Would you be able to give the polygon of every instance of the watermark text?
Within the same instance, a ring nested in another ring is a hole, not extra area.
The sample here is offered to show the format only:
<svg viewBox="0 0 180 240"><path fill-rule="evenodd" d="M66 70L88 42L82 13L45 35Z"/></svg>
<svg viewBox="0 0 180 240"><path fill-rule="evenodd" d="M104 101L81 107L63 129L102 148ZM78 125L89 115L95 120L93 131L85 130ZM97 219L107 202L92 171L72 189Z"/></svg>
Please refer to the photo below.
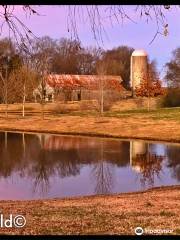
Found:
<svg viewBox="0 0 180 240"><path fill-rule="evenodd" d="M8 217L4 217L4 215L2 214L0 214L0 227L2 228L6 227L4 228L13 228L11 227L21 228L25 226L26 224L26 218L24 216L20 215L14 215L10 214Z"/></svg>
<svg viewBox="0 0 180 240"><path fill-rule="evenodd" d="M171 229L154 229L144 228L144 229L141 227L136 227L135 229L135 233L136 235L149 234L158 234L156 235L167 234L165 235L170 234L174 231Z"/></svg>

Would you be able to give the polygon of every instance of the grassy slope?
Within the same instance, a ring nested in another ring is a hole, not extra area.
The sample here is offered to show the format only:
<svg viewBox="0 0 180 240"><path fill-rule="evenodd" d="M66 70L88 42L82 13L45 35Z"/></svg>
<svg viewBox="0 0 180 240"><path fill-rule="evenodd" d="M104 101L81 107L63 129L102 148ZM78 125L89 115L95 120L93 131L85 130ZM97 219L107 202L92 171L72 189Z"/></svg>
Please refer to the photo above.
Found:
<svg viewBox="0 0 180 240"><path fill-rule="evenodd" d="M0 228L0 233L13 234L94 234L134 234L134 229L138 226L148 229L169 229L173 230L173 234L180 234L180 229L179 225L180 219L180 187L168 187L153 189L145 192L113 195L109 196L96 196L76 198L66 199L62 199L26 201L0 201L1 212L8 216L8 214L21 214L26 217L27 223L25 227L21 228Z"/></svg>
<svg viewBox="0 0 180 240"><path fill-rule="evenodd" d="M130 110L115 112L106 112L103 117L98 117L98 115L85 112L80 112L65 114L52 114L46 115L45 120L42 120L40 116L25 117L25 119L11 115L7 121L3 115L0 119L0 129L24 131L45 132L60 133L81 134L92 135L117 137L156 140L180 142L180 108L175 108L173 109L165 109L153 110L149 112L146 110Z"/></svg>

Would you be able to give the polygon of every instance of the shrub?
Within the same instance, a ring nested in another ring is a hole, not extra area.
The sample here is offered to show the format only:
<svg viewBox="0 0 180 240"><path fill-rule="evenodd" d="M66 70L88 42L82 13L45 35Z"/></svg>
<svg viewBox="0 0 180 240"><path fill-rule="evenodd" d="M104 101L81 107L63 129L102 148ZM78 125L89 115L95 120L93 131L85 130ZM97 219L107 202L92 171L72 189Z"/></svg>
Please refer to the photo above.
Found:
<svg viewBox="0 0 180 240"><path fill-rule="evenodd" d="M161 85L161 82L159 80L153 81L149 83L148 84L148 80L143 80L141 84L139 84L141 85L135 88L135 92L136 96L145 97L156 97L160 95L163 95L164 93L164 91Z"/></svg>
<svg viewBox="0 0 180 240"><path fill-rule="evenodd" d="M110 90L107 90L103 92L103 110L105 111L109 111L114 103L120 99L119 92ZM101 102L101 98L100 93L98 93L94 100L82 100L80 103L80 110L85 111L95 111L99 112L100 110Z"/></svg>
<svg viewBox="0 0 180 240"><path fill-rule="evenodd" d="M167 93L166 94L162 99L161 103L161 107L179 107L180 105L180 90L179 88L175 88L173 89L168 89Z"/></svg>
<svg viewBox="0 0 180 240"><path fill-rule="evenodd" d="M70 109L68 109L66 104L57 104L52 111L56 114L65 114L70 112Z"/></svg>
<svg viewBox="0 0 180 240"><path fill-rule="evenodd" d="M121 99L120 93L117 91L109 90L105 90L103 94L104 94L103 105L103 109L104 111L108 111L110 110L114 103ZM97 100L98 100L98 109L100 112L101 102L101 97L100 94Z"/></svg>
<svg viewBox="0 0 180 240"><path fill-rule="evenodd" d="M98 111L98 104L96 100L82 100L80 103L80 110L85 111L94 111L92 110Z"/></svg>

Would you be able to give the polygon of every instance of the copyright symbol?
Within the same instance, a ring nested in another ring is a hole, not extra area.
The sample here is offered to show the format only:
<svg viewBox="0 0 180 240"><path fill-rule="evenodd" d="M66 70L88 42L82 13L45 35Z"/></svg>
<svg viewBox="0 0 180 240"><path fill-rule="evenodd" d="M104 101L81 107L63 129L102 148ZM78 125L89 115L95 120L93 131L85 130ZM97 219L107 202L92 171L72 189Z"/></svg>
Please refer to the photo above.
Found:
<svg viewBox="0 0 180 240"><path fill-rule="evenodd" d="M136 235L142 235L144 231L143 232L143 228L139 227L136 227L135 230Z"/></svg>
<svg viewBox="0 0 180 240"><path fill-rule="evenodd" d="M25 217L21 215L18 215L14 217L14 226L18 228L24 227L26 223L26 221Z"/></svg>

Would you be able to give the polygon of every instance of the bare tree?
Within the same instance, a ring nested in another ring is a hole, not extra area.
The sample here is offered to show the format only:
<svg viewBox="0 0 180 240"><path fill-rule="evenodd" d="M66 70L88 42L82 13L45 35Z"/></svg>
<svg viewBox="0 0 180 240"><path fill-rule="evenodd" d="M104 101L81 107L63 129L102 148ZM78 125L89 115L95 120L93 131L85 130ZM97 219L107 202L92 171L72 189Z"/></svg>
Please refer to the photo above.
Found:
<svg viewBox="0 0 180 240"><path fill-rule="evenodd" d="M54 43L52 39L46 36L39 39L32 39L29 45L29 51L28 51L30 58L30 63L31 67L38 75L40 84L38 88L40 92L40 97L41 109L42 117L44 120L44 107L46 99L46 95L47 87L46 80L48 73L49 75L50 68L52 61L53 47L53 43Z"/></svg>
<svg viewBox="0 0 180 240"><path fill-rule="evenodd" d="M98 91L98 102L100 114L103 115L104 111L106 110L106 111L110 109L110 108L114 102L120 99L120 92L124 90L123 86L121 84L121 80L122 80L120 76L117 76L107 75L107 62L101 61L101 60L97 62L97 67L96 69L98 77L97 89Z"/></svg>
<svg viewBox="0 0 180 240"><path fill-rule="evenodd" d="M176 48L172 53L172 57L170 61L165 65L167 71L166 72L165 79L167 83L168 87L179 88L180 86L180 48Z"/></svg>
<svg viewBox="0 0 180 240"><path fill-rule="evenodd" d="M27 100L31 101L33 97L33 90L37 87L38 83L37 78L37 74L31 70L26 67L28 66L24 65L20 68L15 70L13 70L9 76L7 90L8 88L8 102L11 103L22 103L22 115L24 118L25 114L25 106L26 100Z"/></svg>
<svg viewBox="0 0 180 240"><path fill-rule="evenodd" d="M130 63L131 55L134 50L133 48L126 46L120 46L103 52L102 61L106 62L106 69L107 75L119 75L122 77L123 83L122 81L123 87L127 88L125 89L130 89Z"/></svg>
<svg viewBox="0 0 180 240"><path fill-rule="evenodd" d="M18 16L17 18L16 7L15 5L0 5L0 35L1 35L5 27L7 27L9 31L9 38L14 37L16 41L16 42L19 46L22 42L23 43L25 48L27 48L26 44L25 43L25 38L26 40L26 41L30 39L30 37L36 37L33 33L23 22ZM27 15L31 16L32 15L40 15L32 6L28 5L21 5L23 6L18 6L22 8L22 12L23 12Z"/></svg>
<svg viewBox="0 0 180 240"><path fill-rule="evenodd" d="M100 110L100 114L103 115L104 111L104 95L106 76L106 64L101 62L102 63L98 64L97 69L97 73L99 76L99 95L100 93L99 100Z"/></svg>
<svg viewBox="0 0 180 240"><path fill-rule="evenodd" d="M1 89L3 89L2 93L3 91L3 98L5 105L6 103L5 115L7 119L8 117L8 85L9 71L8 71L10 56L10 52L7 50L5 54L5 56L3 56L3 67L5 71L5 73L3 76L3 68L2 71L0 73L0 77L3 84L3 88Z"/></svg>
<svg viewBox="0 0 180 240"><path fill-rule="evenodd" d="M160 5L134 5L132 8L132 12L129 12L125 6L121 5L110 5L106 6L94 5L87 5L83 6L79 5L72 5L68 6L60 6L65 8L68 12L67 23L67 31L71 33L71 37L79 40L78 24L80 21L87 25L89 22L90 30L98 43L99 41L103 42L103 35L106 34L106 29L104 24L105 20L109 20L112 26L115 22L123 24L125 20L129 20L136 24L136 20L133 19L132 15L139 17L149 23L149 21L154 20L156 24L156 31L150 43L152 43L158 34L162 34L166 36L168 33L168 25L166 17L167 13L171 10L180 6ZM24 37L28 39L33 35L32 31L26 26L20 18L18 18L15 9L15 5L1 5L0 10L0 27L1 33L5 25L9 27L9 34L13 34L17 42L24 42ZM22 12L29 15L40 15L40 13L35 10L34 6L26 5L22 5Z"/></svg>
<svg viewBox="0 0 180 240"><path fill-rule="evenodd" d="M6 118L8 118L8 96L7 98L8 90L8 65L5 65L5 76L4 78L1 72L0 75L0 76L3 83L3 87L4 91L3 90L4 96L4 103L6 104L6 108L5 113Z"/></svg>
<svg viewBox="0 0 180 240"><path fill-rule="evenodd" d="M157 36L159 34L167 36L168 32L168 25L166 17L167 13L171 10L177 6L163 5L134 5L132 11L133 12L129 12L125 5L107 5L109 6L92 5L84 6L76 5L72 6L72 5L67 7L68 9L68 17L67 21L68 25L68 29L71 33L72 37L78 38L78 22L81 21L87 25L89 23L91 31L95 40L98 42L100 41L103 42L103 35L106 34L106 28L104 22L108 19L112 26L116 23L123 24L126 19L134 23L138 23L137 22L132 15L135 15L135 17L139 17L147 22L154 20L156 24L156 31L150 43L151 44Z"/></svg>

